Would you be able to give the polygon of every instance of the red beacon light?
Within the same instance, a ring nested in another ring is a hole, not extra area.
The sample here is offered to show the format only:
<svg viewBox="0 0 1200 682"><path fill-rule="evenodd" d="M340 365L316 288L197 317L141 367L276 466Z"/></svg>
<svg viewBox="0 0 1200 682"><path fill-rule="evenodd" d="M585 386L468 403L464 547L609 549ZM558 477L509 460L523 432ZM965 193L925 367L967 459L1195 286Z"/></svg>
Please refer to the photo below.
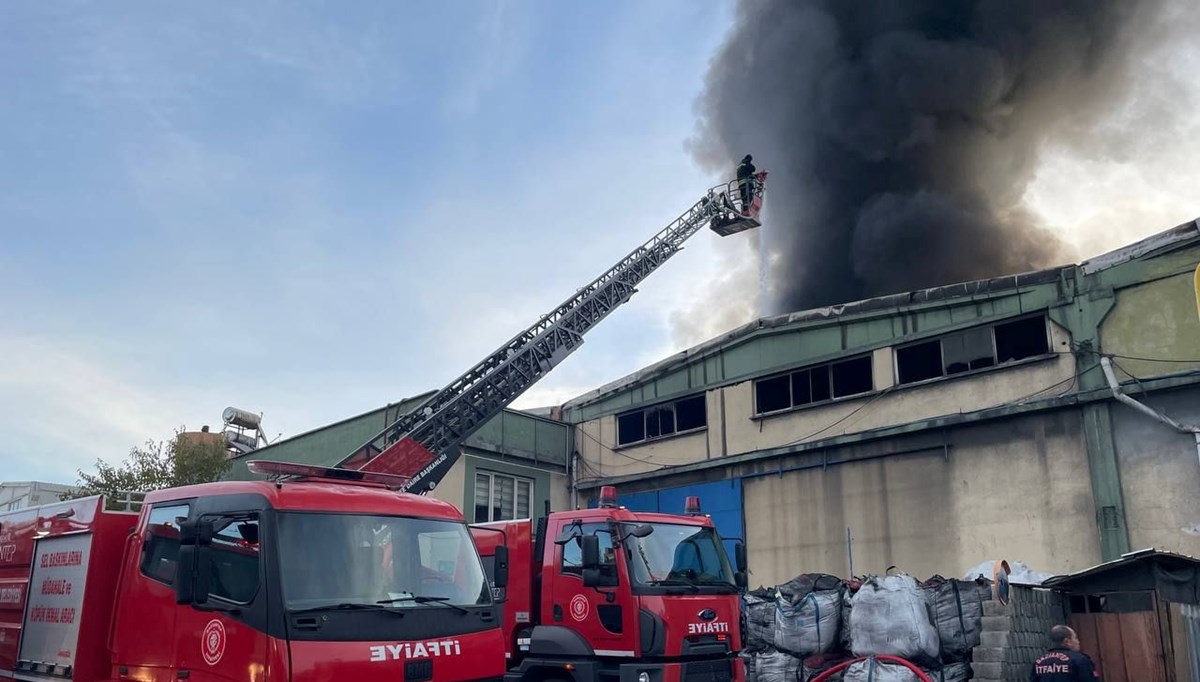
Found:
<svg viewBox="0 0 1200 682"><path fill-rule="evenodd" d="M701 514L701 509L700 498L697 496L688 496L685 500L685 514L693 516L697 516Z"/></svg>
<svg viewBox="0 0 1200 682"><path fill-rule="evenodd" d="M599 506L603 508L613 508L617 507L617 497L616 488L613 486L602 486L600 491Z"/></svg>

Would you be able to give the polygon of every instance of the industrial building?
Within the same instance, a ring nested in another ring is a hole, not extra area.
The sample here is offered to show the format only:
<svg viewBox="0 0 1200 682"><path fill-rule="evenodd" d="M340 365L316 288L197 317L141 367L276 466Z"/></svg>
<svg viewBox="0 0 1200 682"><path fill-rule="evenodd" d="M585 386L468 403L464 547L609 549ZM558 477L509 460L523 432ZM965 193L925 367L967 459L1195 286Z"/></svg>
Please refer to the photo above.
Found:
<svg viewBox="0 0 1200 682"><path fill-rule="evenodd" d="M677 511L683 495L699 493L727 536L745 536L753 582L770 586L803 570L844 575L882 572L892 565L918 575L957 573L988 559L1019 560L1040 571L1067 574L1146 547L1200 555L1200 463L1193 425L1200 422L1200 326L1193 278L1200 258L1200 224L1189 223L1078 265L930 289L758 320L566 403L562 417L574 425L580 475L574 483L586 499L601 485L616 485L628 506ZM1117 400L1100 360L1108 356L1120 391L1177 421L1174 427Z"/></svg>
<svg viewBox="0 0 1200 682"><path fill-rule="evenodd" d="M686 495L699 495L725 536L746 539L752 581L769 586L804 570L849 575L900 567L914 574L955 574L988 559L1006 558L1052 574L1078 571L1144 547L1200 555L1200 447L1190 424L1200 424L1200 328L1193 277L1200 258L1200 226L1193 221L1082 264L865 300L758 320L583 395L546 417L509 409L469 439L459 462L432 494L462 507L469 522L539 515L547 503L556 509L593 504L601 485L617 485L622 503L631 508L681 512ZM424 399L418 396L236 457L231 477L248 477L244 462L258 458L332 465ZM1119 400L1101 360L1108 357Z"/></svg>
<svg viewBox="0 0 1200 682"><path fill-rule="evenodd" d="M60 501L63 497L75 493L75 486L37 481L24 481L14 482L6 481L0 483L0 512L13 511Z"/></svg>

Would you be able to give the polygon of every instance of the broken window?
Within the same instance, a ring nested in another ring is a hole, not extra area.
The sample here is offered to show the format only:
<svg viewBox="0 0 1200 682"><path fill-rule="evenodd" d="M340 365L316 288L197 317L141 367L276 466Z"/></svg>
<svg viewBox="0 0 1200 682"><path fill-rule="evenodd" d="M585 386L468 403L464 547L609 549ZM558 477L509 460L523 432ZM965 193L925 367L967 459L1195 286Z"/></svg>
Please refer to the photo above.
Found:
<svg viewBox="0 0 1200 682"><path fill-rule="evenodd" d="M618 416L618 444L625 444L645 440L646 436L645 432L644 413L640 411Z"/></svg>
<svg viewBox="0 0 1200 682"><path fill-rule="evenodd" d="M701 395L679 401L675 405L676 427L681 432L704 427L706 423L705 396Z"/></svg>
<svg viewBox="0 0 1200 682"><path fill-rule="evenodd" d="M941 338L943 362L946 375L950 375L988 367L995 365L991 328L984 327L968 330Z"/></svg>
<svg viewBox="0 0 1200 682"><path fill-rule="evenodd" d="M625 445L702 428L706 426L706 416L704 396L700 395L623 414L618 416L618 445Z"/></svg>
<svg viewBox="0 0 1200 682"><path fill-rule="evenodd" d="M998 325L994 329L997 361L1001 363L1047 354L1049 350L1045 320L1040 315Z"/></svg>
<svg viewBox="0 0 1200 682"><path fill-rule="evenodd" d="M814 403L828 400L832 397L832 393L830 385L830 378L829 365L823 365L818 367L812 368L806 372L810 377L810 384L812 393L810 401Z"/></svg>
<svg viewBox="0 0 1200 682"><path fill-rule="evenodd" d="M673 406L668 404L668 405L651 408L645 411L646 431L646 438L652 438L664 435L668 435L675 432L675 424Z"/></svg>
<svg viewBox="0 0 1200 682"><path fill-rule="evenodd" d="M976 328L896 349L899 384L905 384L987 368L1000 364L1046 354L1049 350L1044 316L1036 316L990 326Z"/></svg>
<svg viewBox="0 0 1200 682"><path fill-rule="evenodd" d="M860 357L831 365L833 396L838 398L869 392L873 387L872 364L870 355Z"/></svg>
<svg viewBox="0 0 1200 682"><path fill-rule="evenodd" d="M791 395L789 391L789 379L787 375L776 377L755 382L757 412L761 413L777 411L791 407ZM807 390L807 383L804 384Z"/></svg>
<svg viewBox="0 0 1200 682"><path fill-rule="evenodd" d="M896 356L899 375L899 383L903 384L916 382L943 376L943 371L940 341L934 340L897 349Z"/></svg>
<svg viewBox="0 0 1200 682"><path fill-rule="evenodd" d="M848 360L806 368L786 374L757 380L755 384L757 414L764 414L843 397L869 392L873 389L872 362L870 354Z"/></svg>
<svg viewBox="0 0 1200 682"><path fill-rule="evenodd" d="M781 409L785 409L792 406L799 405L804 405L813 402L811 382L811 374L808 370L804 370L790 374L790 380L792 388L792 402L783 405ZM787 380L787 376L767 381ZM767 410L760 410L761 413Z"/></svg>

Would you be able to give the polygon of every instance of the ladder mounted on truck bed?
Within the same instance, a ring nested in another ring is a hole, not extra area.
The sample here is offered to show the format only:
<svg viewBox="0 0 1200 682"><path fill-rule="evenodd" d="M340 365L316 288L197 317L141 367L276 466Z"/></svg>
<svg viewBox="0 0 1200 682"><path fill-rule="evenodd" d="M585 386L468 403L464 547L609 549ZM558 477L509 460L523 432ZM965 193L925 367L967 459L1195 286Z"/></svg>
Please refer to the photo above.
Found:
<svg viewBox="0 0 1200 682"><path fill-rule="evenodd" d="M706 225L723 237L759 226L766 171L758 173L746 189L736 181L712 187L699 201L646 242L490 355L342 460L337 467L401 475L410 478L403 490L420 494L432 489L460 456L460 446L466 439L561 362L583 343L583 335L636 293L636 286L682 248L684 242Z"/></svg>

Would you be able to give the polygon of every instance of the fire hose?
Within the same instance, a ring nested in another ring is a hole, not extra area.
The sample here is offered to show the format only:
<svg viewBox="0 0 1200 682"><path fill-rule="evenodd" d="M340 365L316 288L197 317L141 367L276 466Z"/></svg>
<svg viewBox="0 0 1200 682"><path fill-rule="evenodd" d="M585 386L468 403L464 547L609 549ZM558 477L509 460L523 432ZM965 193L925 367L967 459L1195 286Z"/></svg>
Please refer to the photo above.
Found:
<svg viewBox="0 0 1200 682"><path fill-rule="evenodd" d="M855 663L873 658L878 661L897 664L905 666L916 675L921 682L933 682L929 676L914 664L904 658L888 655L878 655L876 656L863 656L840 663L822 672L810 681L813 682L825 682L833 675L844 670Z"/></svg>

